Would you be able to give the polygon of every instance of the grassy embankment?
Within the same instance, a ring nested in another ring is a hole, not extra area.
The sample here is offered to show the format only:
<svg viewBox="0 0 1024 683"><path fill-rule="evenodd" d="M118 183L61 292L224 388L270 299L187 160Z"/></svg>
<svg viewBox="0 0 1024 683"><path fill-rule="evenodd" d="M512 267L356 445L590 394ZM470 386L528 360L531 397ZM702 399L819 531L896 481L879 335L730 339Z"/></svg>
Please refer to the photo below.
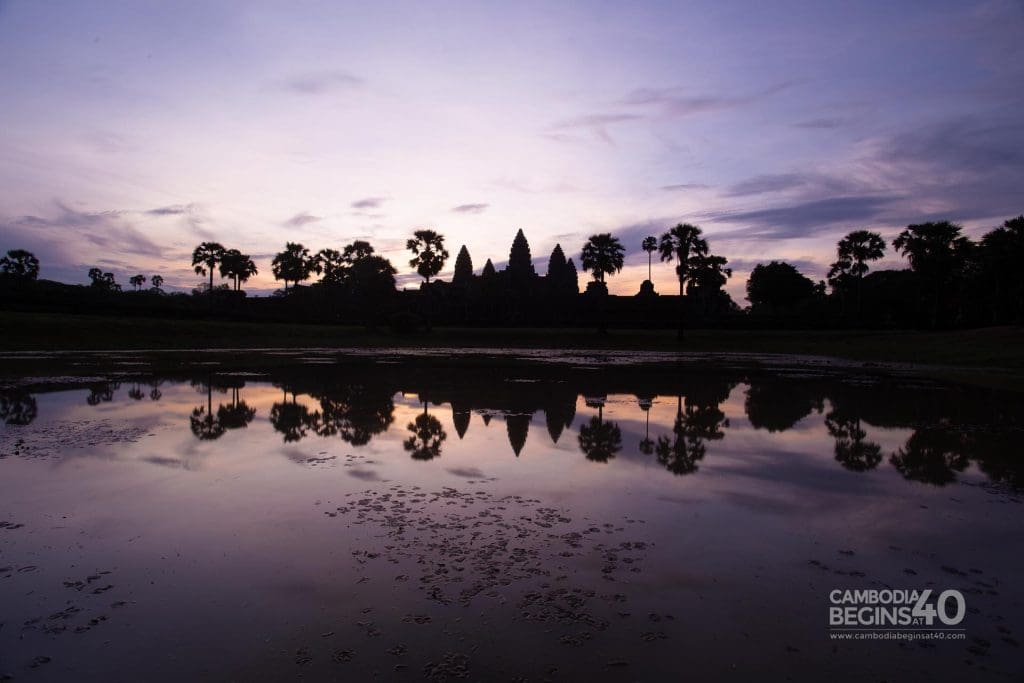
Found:
<svg viewBox="0 0 1024 683"><path fill-rule="evenodd" d="M429 334L397 335L384 331L370 332L360 327L75 316L0 312L0 350L87 350L321 347L404 348L429 347L603 349L790 354L828 356L864 361L911 363L1024 371L1024 327L1008 327L945 332L893 331L768 331L688 330L684 344L679 345L672 330L613 330L602 336L589 329L511 329L437 328Z"/></svg>

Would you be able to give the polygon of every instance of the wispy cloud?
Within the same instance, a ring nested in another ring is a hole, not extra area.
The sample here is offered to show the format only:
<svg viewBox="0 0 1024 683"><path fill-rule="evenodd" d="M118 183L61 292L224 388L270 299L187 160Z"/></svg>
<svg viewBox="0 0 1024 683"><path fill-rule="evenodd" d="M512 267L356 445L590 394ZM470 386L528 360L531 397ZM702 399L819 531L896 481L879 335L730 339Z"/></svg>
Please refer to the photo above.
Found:
<svg viewBox="0 0 1024 683"><path fill-rule="evenodd" d="M387 201L387 197L368 197L352 202L351 207L358 210L362 210L378 208L385 202Z"/></svg>
<svg viewBox="0 0 1024 683"><path fill-rule="evenodd" d="M468 204L462 204L454 207L450 210L455 213L479 214L485 211L490 205L486 203L470 203Z"/></svg>
<svg viewBox="0 0 1024 683"><path fill-rule="evenodd" d="M577 116L554 123L545 130L544 136L555 141L569 141L580 140L578 133L582 131L609 144L615 144L609 132L609 126L616 124L644 119L643 115L631 113L600 113Z"/></svg>
<svg viewBox="0 0 1024 683"><path fill-rule="evenodd" d="M145 211L146 214L154 216L171 216L184 214L190 209L184 205L171 205L169 206L159 207Z"/></svg>
<svg viewBox="0 0 1024 683"><path fill-rule="evenodd" d="M791 125L794 127L808 129L833 129L842 127L848 124L843 119L825 118L817 118L798 122Z"/></svg>
<svg viewBox="0 0 1024 683"><path fill-rule="evenodd" d="M665 185L661 187L662 190L667 191L698 190L696 189L707 189L711 186L701 183L682 183L678 184Z"/></svg>
<svg viewBox="0 0 1024 683"><path fill-rule="evenodd" d="M693 94L681 87L658 88L639 88L630 93L621 101L624 105L654 108L659 115L673 117L682 117L751 105L792 87L794 81L785 81L757 92L743 95Z"/></svg>
<svg viewBox="0 0 1024 683"><path fill-rule="evenodd" d="M287 227L297 228L312 223L320 222L323 218L306 212L300 212L283 222L283 225Z"/></svg>
<svg viewBox="0 0 1024 683"><path fill-rule="evenodd" d="M808 237L819 233L832 232L839 228L854 228L883 219L891 210L895 203L905 198L900 194L838 197L791 203L769 208L731 212L714 212L707 214L710 221L746 225L738 229L716 233L718 239L788 239Z"/></svg>
<svg viewBox="0 0 1024 683"><path fill-rule="evenodd" d="M329 71L308 72L294 75L280 80L275 84L280 88L295 93L305 95L319 95L342 89L347 89L364 85L364 79L343 70L327 70Z"/></svg>
<svg viewBox="0 0 1024 683"><path fill-rule="evenodd" d="M805 185L808 181L805 175L793 173L784 174L769 174L756 176L740 182L734 185L726 192L726 196L745 196L776 192L786 190Z"/></svg>

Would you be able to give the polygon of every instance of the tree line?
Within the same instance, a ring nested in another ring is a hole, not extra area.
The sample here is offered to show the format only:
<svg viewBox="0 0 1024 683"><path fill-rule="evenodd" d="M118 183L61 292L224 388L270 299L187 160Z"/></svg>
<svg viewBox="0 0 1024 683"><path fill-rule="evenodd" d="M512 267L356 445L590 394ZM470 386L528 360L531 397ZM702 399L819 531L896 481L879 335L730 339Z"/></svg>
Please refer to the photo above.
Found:
<svg viewBox="0 0 1024 683"><path fill-rule="evenodd" d="M416 230L406 242L410 266L424 280L418 292L395 292L396 268L367 241L357 240L340 248L323 248L315 253L299 242L289 242L271 261L271 273L284 287L277 293L300 318L376 323L384 313L412 326L437 319L445 323L494 324L565 324L596 323L602 330L609 321L622 325L664 324L672 316L680 339L688 325L736 324L742 317L752 324L837 326L938 327L1020 324L1024 317L1024 216L1017 216L974 241L957 224L946 221L910 224L889 243L876 231L854 230L839 240L826 280L815 281L781 259L755 265L745 286L749 307L741 310L724 289L733 272L726 257L712 253L701 227L685 223L643 238L639 246L648 256L648 276L634 297L608 297L607 280L622 271L627 247L612 233L593 234L581 248L579 268L592 277L581 293L577 265L557 244L550 255L546 275L536 273L528 241L520 229L513 240L506 267L499 272L489 258L478 274L465 244L458 250L450 282L436 280L450 258L444 235L430 229ZM245 297L242 286L260 271L250 255L208 240L194 248L191 264L196 274L209 278L193 294L205 294L212 310L221 299L230 311ZM14 249L0 260L0 276L7 289L21 288L38 279L40 263L29 251ZM678 295L660 298L652 280L653 256L674 266ZM163 295L163 276L138 274L128 279L134 291ZM96 267L88 270L92 291L121 292L113 274ZM889 249L906 260L910 268L898 270L871 270ZM214 285L215 273L232 284Z"/></svg>

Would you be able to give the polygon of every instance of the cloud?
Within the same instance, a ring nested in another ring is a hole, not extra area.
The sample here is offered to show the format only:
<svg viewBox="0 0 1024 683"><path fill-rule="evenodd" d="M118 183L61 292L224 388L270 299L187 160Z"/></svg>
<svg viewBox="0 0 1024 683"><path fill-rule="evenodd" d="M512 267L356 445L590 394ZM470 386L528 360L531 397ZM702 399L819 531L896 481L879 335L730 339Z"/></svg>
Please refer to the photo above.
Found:
<svg viewBox="0 0 1024 683"><path fill-rule="evenodd" d="M743 181L734 185L726 192L726 196L746 196L780 191L802 186L807 182L806 176L794 173L776 174L760 175Z"/></svg>
<svg viewBox="0 0 1024 683"><path fill-rule="evenodd" d="M785 90L795 84L791 81L786 81L748 95L694 95L679 87L663 88L642 88L634 90L625 97L620 103L631 106L655 107L662 116L681 117L735 108L753 104Z"/></svg>
<svg viewBox="0 0 1024 683"><path fill-rule="evenodd" d="M311 223L315 223L321 221L322 217L312 215L307 212L300 212L282 223L287 227L292 227L297 228Z"/></svg>
<svg viewBox="0 0 1024 683"><path fill-rule="evenodd" d="M59 228L72 228L78 236L105 250L116 252L124 252L153 257L162 257L164 250L152 241L125 219L125 211L86 212L78 211L58 201L56 205L60 212L59 216L50 222L51 227Z"/></svg>
<svg viewBox="0 0 1024 683"><path fill-rule="evenodd" d="M665 185L661 187L662 190L667 191L691 190L702 189L708 189L710 186L706 184L698 183L681 183L677 184Z"/></svg>
<svg viewBox="0 0 1024 683"><path fill-rule="evenodd" d="M905 198L899 195L869 195L838 197L797 202L769 208L732 212L715 212L706 214L711 221L747 225L743 228L714 234L715 239L789 239L807 237L823 232L832 232L838 227L859 227L866 223L876 222L888 213L896 202Z"/></svg>
<svg viewBox="0 0 1024 683"><path fill-rule="evenodd" d="M485 211L489 206L489 204L483 203L472 203L468 204L463 204L452 208L451 211L456 213L479 214Z"/></svg>
<svg viewBox="0 0 1024 683"><path fill-rule="evenodd" d="M793 127L808 129L831 129L843 127L847 123L841 119L818 118L803 121L792 124Z"/></svg>
<svg viewBox="0 0 1024 683"><path fill-rule="evenodd" d="M172 205L170 206L160 207L148 210L145 213L149 215L158 216L179 215L184 214L190 209L183 205Z"/></svg>
<svg viewBox="0 0 1024 683"><path fill-rule="evenodd" d="M356 201L351 204L351 207L358 210L378 208L388 199L384 197L368 197Z"/></svg>
<svg viewBox="0 0 1024 683"><path fill-rule="evenodd" d="M318 95L341 89L347 89L364 85L363 79L343 70L330 70L328 71L310 72L294 75L278 82L277 86L282 89L304 95Z"/></svg>
<svg viewBox="0 0 1024 683"><path fill-rule="evenodd" d="M592 136L609 144L615 144L608 130L608 125L644 119L642 115L631 113L619 113L605 114L601 113L578 116L557 122L548 127L544 133L547 138L556 141L577 141L581 139L574 133L581 131L589 132Z"/></svg>

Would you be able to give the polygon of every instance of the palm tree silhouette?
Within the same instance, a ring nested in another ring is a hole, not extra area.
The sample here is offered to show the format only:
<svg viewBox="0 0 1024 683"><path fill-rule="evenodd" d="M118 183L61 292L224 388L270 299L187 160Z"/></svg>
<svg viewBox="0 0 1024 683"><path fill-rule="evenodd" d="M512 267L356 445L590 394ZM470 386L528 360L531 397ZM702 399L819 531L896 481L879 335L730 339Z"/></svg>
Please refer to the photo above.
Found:
<svg viewBox="0 0 1024 683"><path fill-rule="evenodd" d="M611 275L621 271L624 260L624 248L618 239L609 233L592 235L582 249L581 262L583 270L592 272L595 280L604 284L606 275Z"/></svg>
<svg viewBox="0 0 1024 683"><path fill-rule="evenodd" d="M135 291L140 291L142 286L146 283L147 277L141 274L137 274L129 279L130 284L132 285Z"/></svg>
<svg viewBox="0 0 1024 683"><path fill-rule="evenodd" d="M231 278L234 282L234 290L239 291L241 284L245 282L251 277L258 274L258 270L255 264L249 255L243 254L238 249L230 249L225 252L222 258L220 269L221 276Z"/></svg>
<svg viewBox="0 0 1024 683"><path fill-rule="evenodd" d="M830 284L835 288L842 288L850 278L855 279L857 292L857 318L859 322L861 313L863 278L869 269L868 262L880 259L884 256L885 248L885 241L879 234L865 230L857 230L849 233L837 243L837 261L832 264L827 276Z"/></svg>
<svg viewBox="0 0 1024 683"><path fill-rule="evenodd" d="M669 262L676 261L676 271L679 282L679 312L677 338L683 340L685 315L684 286L689 276L694 257L704 256L708 255L708 243L701 237L702 231L699 227L688 224L679 224L661 235L659 246L661 261Z"/></svg>
<svg viewBox="0 0 1024 683"><path fill-rule="evenodd" d="M192 264L197 275L202 275L209 274L209 291L211 311L213 306L213 283L214 269L217 264L221 262L225 253L225 248L220 244L216 242L203 242L193 250Z"/></svg>
<svg viewBox="0 0 1024 683"><path fill-rule="evenodd" d="M272 271L275 278L284 281L286 295L289 281L296 284L309 278L316 265L315 261L310 255L309 250L299 243L287 242L285 251L278 253L272 261Z"/></svg>
<svg viewBox="0 0 1024 683"><path fill-rule="evenodd" d="M444 246L444 236L430 229L424 229L413 232L414 237L408 240L405 247L415 255L408 264L425 280L426 285L430 283L430 278L437 275L441 270L449 255Z"/></svg>
<svg viewBox="0 0 1024 683"><path fill-rule="evenodd" d="M156 274L149 279L152 285L152 289L158 293L162 291L161 287L164 282L164 278L160 275Z"/></svg>
<svg viewBox="0 0 1024 683"><path fill-rule="evenodd" d="M429 285L430 278L437 275L450 255L444 247L444 236L430 229L424 229L413 232L413 238L407 240L406 247L414 255L409 263L424 280L425 285ZM424 309L425 319L427 330L431 329L430 303L428 299L424 299ZM424 297L429 297L429 293L422 288Z"/></svg>
<svg viewBox="0 0 1024 683"><path fill-rule="evenodd" d="M652 253L658 250L658 242L656 236L646 236L642 242L642 250L648 253L649 261L649 267L648 280L653 286L652 273Z"/></svg>
<svg viewBox="0 0 1024 683"><path fill-rule="evenodd" d="M927 290L927 297L930 301L932 327L937 326L940 303L943 297L943 290L953 283L966 261L972 245L969 239L961 235L961 226L946 221L936 223L932 222L907 226L892 243L895 250L907 258L913 271L921 277Z"/></svg>
<svg viewBox="0 0 1024 683"><path fill-rule="evenodd" d="M609 233L604 233L591 236L583 247L581 257L581 265L585 271L591 271L598 286L595 289L601 298L600 305L600 319L599 332L604 333L607 327L606 318L606 298L608 292L604 277L621 271L624 261L624 249L620 241Z"/></svg>

